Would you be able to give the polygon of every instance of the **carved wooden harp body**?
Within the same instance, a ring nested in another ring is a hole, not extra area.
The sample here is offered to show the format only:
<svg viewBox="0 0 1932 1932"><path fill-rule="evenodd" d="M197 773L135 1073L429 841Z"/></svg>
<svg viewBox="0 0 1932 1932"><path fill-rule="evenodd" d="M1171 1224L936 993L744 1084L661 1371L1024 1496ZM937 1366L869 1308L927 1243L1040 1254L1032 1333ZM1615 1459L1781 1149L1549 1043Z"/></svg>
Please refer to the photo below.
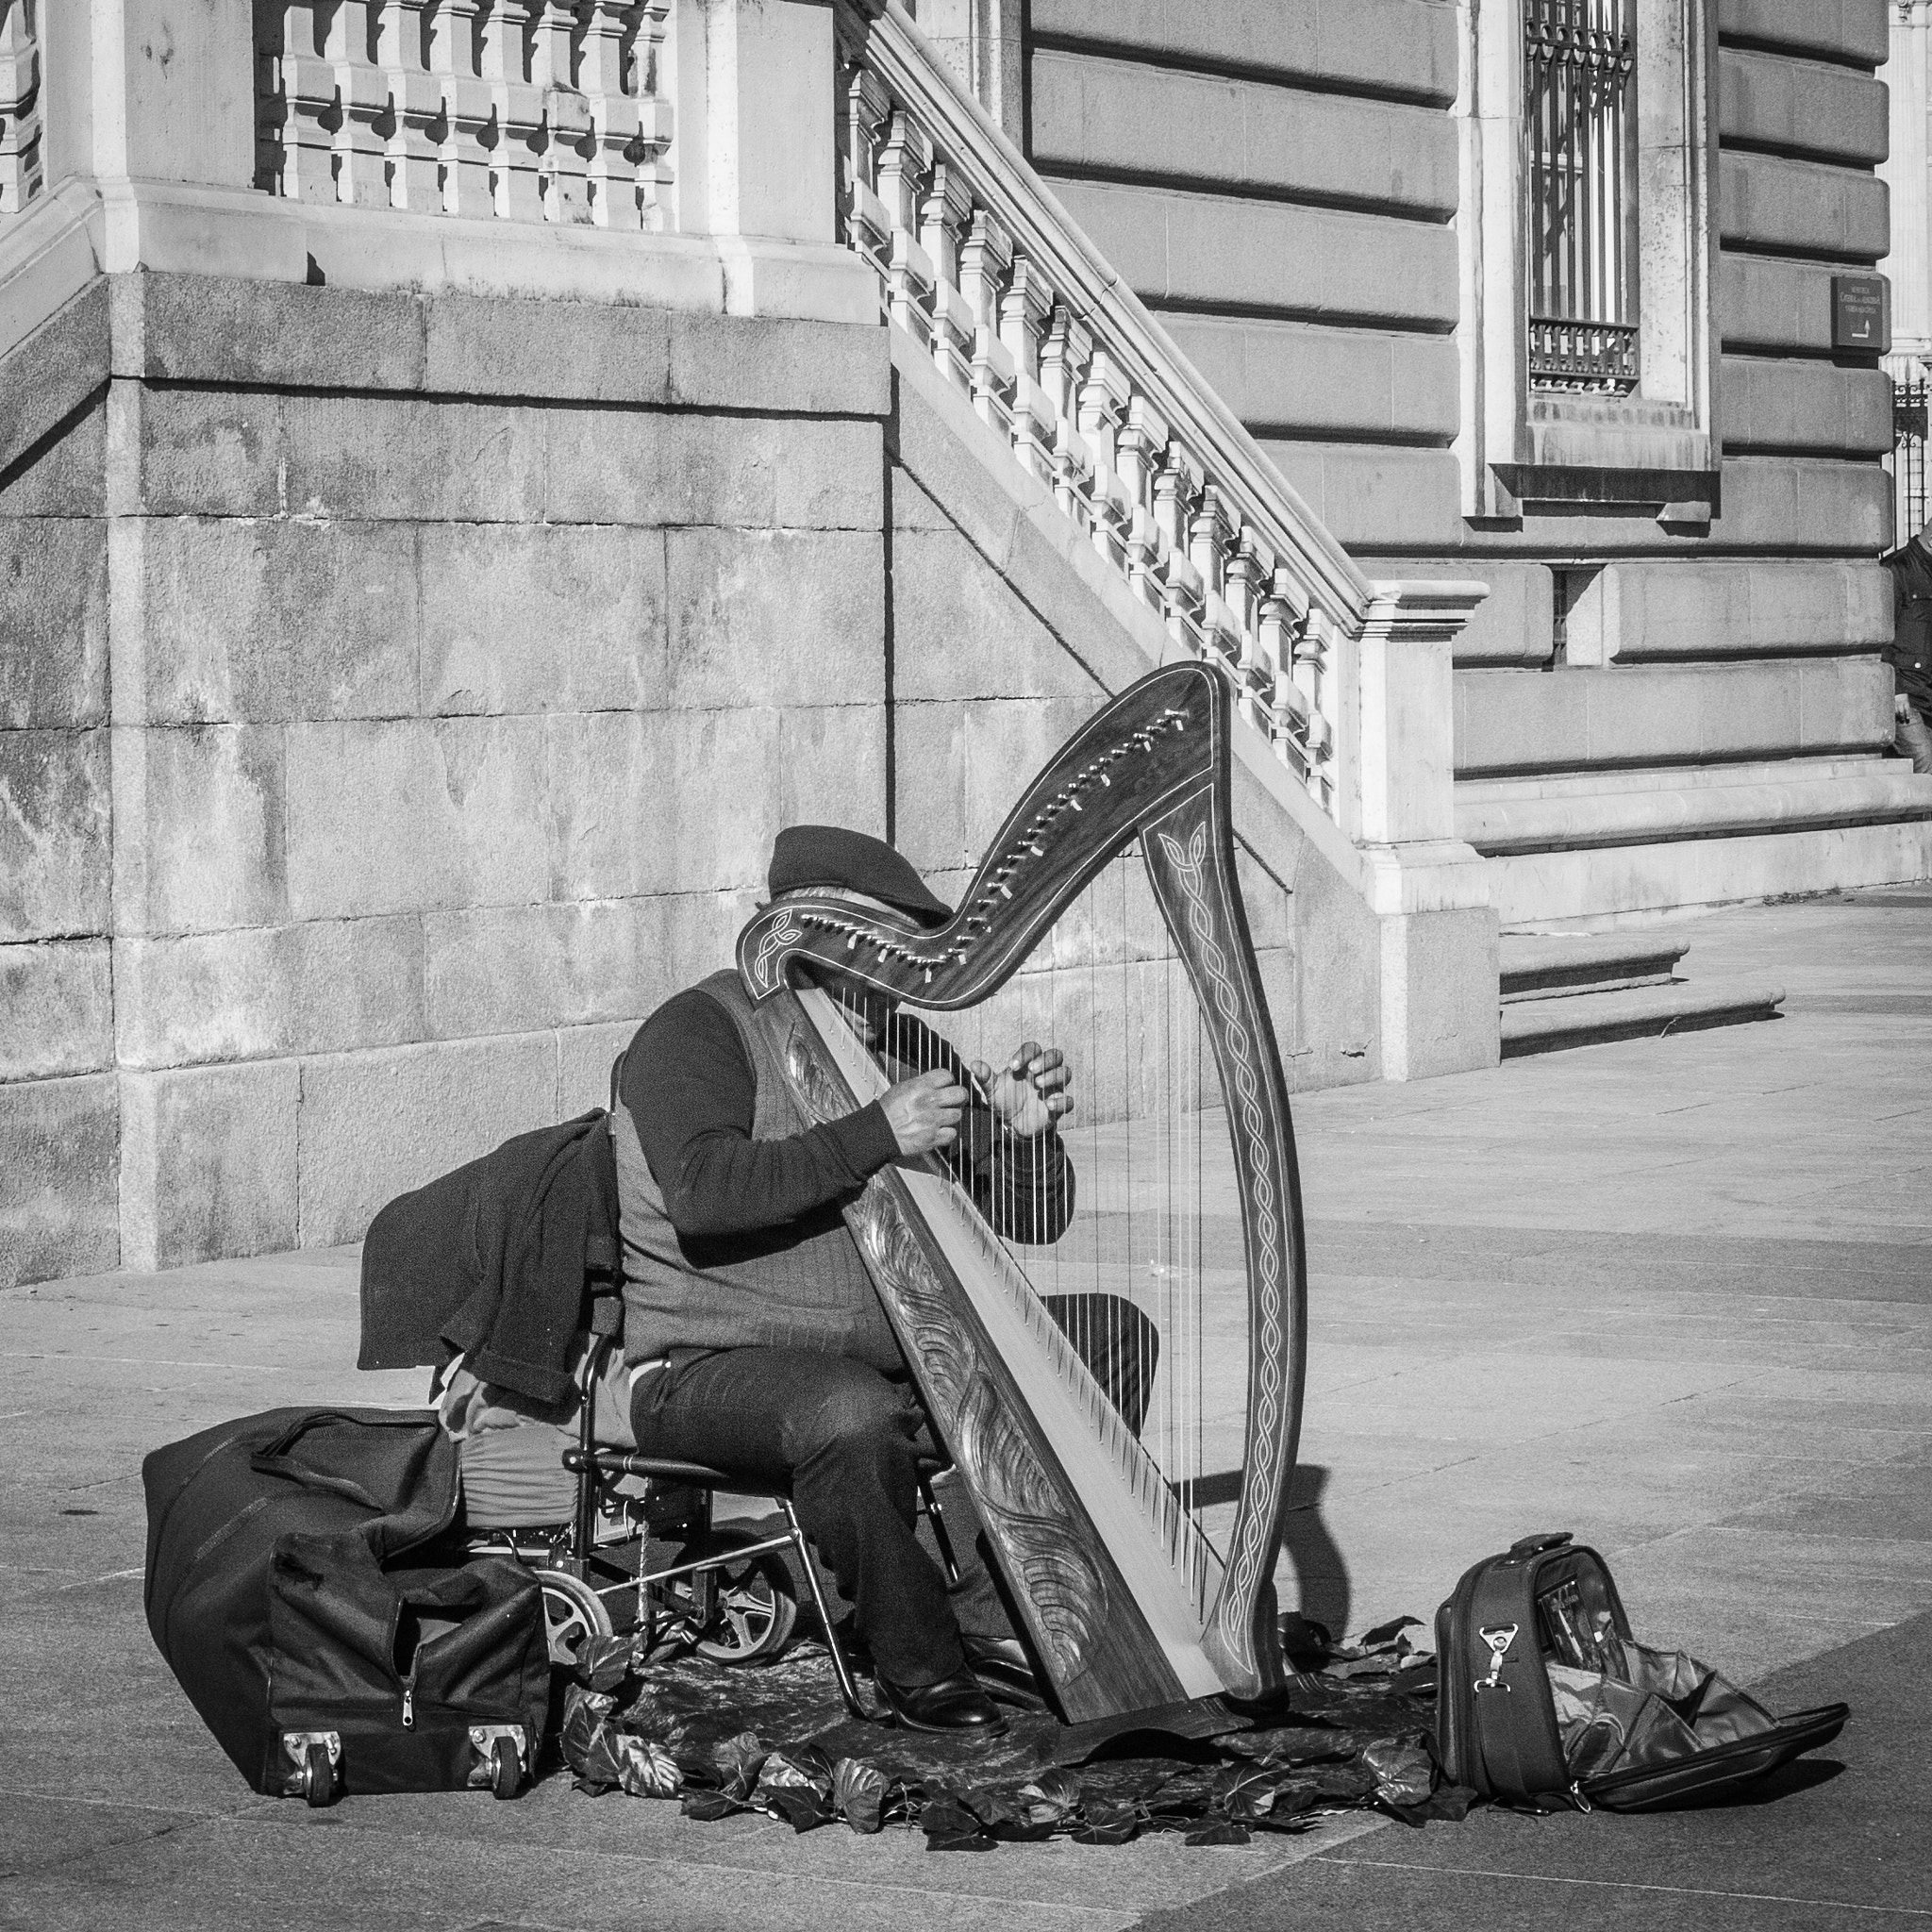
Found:
<svg viewBox="0 0 1932 1932"><path fill-rule="evenodd" d="M756 916L740 936L737 963L746 989L779 1030L787 1074L808 1119L835 1119L877 1097L908 1069L876 1054L813 979L827 970L896 999L926 1037L999 1068L1023 1038L1059 1047L1076 1108L1059 1128L1074 1207L1064 1230L1029 1224L1004 1208L1001 1158L1038 1160L1039 1149L995 1134L973 1192L959 1166L929 1155L884 1170L846 1215L940 1435L970 1489L1035 1652L1069 1724L1225 1727L1224 1696L1256 1700L1283 1681L1273 1581L1296 1450L1304 1377L1306 1289L1300 1199L1286 1085L1237 876L1229 811L1229 690L1213 669L1183 663L1152 673L1106 705L1037 775L999 831L949 924L916 932L832 895L791 897Z"/></svg>

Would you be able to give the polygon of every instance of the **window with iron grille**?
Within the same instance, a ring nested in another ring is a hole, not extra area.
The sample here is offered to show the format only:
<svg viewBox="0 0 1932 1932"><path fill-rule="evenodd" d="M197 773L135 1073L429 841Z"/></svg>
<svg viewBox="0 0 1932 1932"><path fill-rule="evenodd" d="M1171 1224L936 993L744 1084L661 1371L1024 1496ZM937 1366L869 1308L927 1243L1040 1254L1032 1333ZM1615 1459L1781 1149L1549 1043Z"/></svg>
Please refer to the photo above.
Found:
<svg viewBox="0 0 1932 1932"><path fill-rule="evenodd" d="M1524 0L1526 125L1529 153L1527 222L1530 380L1533 391L1620 394L1635 389L1639 378L1639 316L1634 148L1636 130L1636 0Z"/></svg>

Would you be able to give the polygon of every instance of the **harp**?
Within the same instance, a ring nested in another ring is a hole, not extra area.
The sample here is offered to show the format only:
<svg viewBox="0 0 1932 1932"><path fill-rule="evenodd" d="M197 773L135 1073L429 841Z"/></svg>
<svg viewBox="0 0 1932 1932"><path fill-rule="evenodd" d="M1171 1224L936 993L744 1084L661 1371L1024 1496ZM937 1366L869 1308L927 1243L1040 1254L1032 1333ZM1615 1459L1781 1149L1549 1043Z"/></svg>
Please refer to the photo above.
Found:
<svg viewBox="0 0 1932 1932"><path fill-rule="evenodd" d="M1048 761L1009 814L944 928L915 931L834 895L791 897L763 909L741 933L737 964L808 1119L839 1118L948 1052L999 1068L1022 1040L1058 1047L1071 1072L1074 1111L1046 1136L1018 1134L975 1101L960 1153L907 1159L877 1174L845 1214L936 1426L969 1488L1037 1658L1070 1725L1225 1729L1228 1699L1260 1700L1283 1683L1273 1586L1303 1404L1306 1298L1301 1208L1287 1091L1237 874L1230 811L1228 687L1211 668L1189 662L1155 671L1112 699ZM899 1004L884 1060L824 988L827 971ZM1071 1173L1054 1225L1015 1207L1053 1159Z"/></svg>

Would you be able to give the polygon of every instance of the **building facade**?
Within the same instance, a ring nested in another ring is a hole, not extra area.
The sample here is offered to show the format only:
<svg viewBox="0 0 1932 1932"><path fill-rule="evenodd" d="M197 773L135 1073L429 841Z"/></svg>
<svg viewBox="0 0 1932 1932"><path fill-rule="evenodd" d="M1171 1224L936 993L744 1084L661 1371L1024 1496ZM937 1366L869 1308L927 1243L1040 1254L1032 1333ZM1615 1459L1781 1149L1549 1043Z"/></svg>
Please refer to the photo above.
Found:
<svg viewBox="0 0 1932 1932"><path fill-rule="evenodd" d="M597 1103L610 1058L658 999L725 960L778 824L829 818L890 835L944 888L958 886L1030 771L1112 691L1178 653L1218 663L1237 693L1236 807L1244 884L1277 1031L1296 1084L1418 1077L1496 1059L1499 928L1616 924L1730 900L1926 874L1932 788L1887 758L1890 385L1874 341L1851 338L1887 248L1885 10L1875 0L0 0L0 1279L356 1240L382 1201L519 1130Z"/></svg>

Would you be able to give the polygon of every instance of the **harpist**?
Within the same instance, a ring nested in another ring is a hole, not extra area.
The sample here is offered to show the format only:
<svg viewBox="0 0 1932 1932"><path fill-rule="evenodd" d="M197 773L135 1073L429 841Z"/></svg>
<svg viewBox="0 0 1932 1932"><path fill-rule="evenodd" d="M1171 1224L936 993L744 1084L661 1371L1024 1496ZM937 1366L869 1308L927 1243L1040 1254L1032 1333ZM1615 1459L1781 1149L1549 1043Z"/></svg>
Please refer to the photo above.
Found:
<svg viewBox="0 0 1932 1932"><path fill-rule="evenodd" d="M950 1588L914 1537L917 1457L934 1447L908 1369L841 1211L876 1171L902 1158L938 1153L999 1235L1033 1244L1058 1241L1073 1212L1074 1172L1057 1127L1073 1105L1070 1072L1060 1052L1023 1040L1001 1066L965 1065L943 1041L883 995L817 966L810 970L894 1082L880 1100L826 1124L809 1125L787 1085L771 1025L727 968L666 1002L641 1027L625 1058L616 1137L625 1279L625 1352L636 1372L633 1422L640 1451L790 1484L798 1517L854 1608L883 1697L902 1724L925 1730L991 1733L1004 1724L974 1670L995 1680L1027 1676L1026 1659L979 1554L963 1491L958 1491L959 1582ZM833 894L912 933L942 926L952 914L890 844L847 829L795 825L777 836L767 880L773 897ZM1047 1307L1131 1430L1139 1431L1155 1342L1145 1317L1110 1295L1046 1297Z"/></svg>

